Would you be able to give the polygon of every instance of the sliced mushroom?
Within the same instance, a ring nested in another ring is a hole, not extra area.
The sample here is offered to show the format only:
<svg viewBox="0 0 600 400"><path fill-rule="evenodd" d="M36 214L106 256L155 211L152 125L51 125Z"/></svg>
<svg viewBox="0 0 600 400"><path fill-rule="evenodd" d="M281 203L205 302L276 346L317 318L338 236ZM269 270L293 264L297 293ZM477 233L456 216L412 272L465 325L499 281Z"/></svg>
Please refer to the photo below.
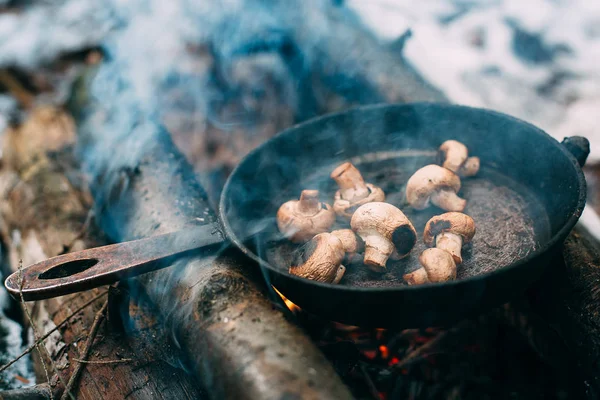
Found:
<svg viewBox="0 0 600 400"><path fill-rule="evenodd" d="M480 159L477 157L468 157L468 148L462 143L455 140L447 140L440 146L439 150L442 166L448 169L462 177L467 177L476 175L479 169L480 163Z"/></svg>
<svg viewBox="0 0 600 400"><path fill-rule="evenodd" d="M370 183L365 183L363 177L355 166L349 162L346 162L337 167L331 174L331 178L335 180L340 189L336 193L333 207L335 212L342 217L350 219L354 211L361 205L371 202L381 202L385 200L385 195L382 189Z"/></svg>
<svg viewBox="0 0 600 400"><path fill-rule="evenodd" d="M345 254L343 244L335 235L328 233L320 233L315 236L299 250L297 257L289 268L290 273L304 278L327 283L339 283L345 272L345 267L341 264Z"/></svg>
<svg viewBox="0 0 600 400"><path fill-rule="evenodd" d="M373 202L358 207L351 220L351 228L365 241L365 248L364 263L372 270L376 272L384 272L386 268L386 262L395 250L400 258L407 256L414 246L417 237L415 229L412 224L402 211L390 204L381 202Z"/></svg>
<svg viewBox="0 0 600 400"><path fill-rule="evenodd" d="M463 211L466 205L466 201L455 194L460 190L461 184L460 178L450 170L436 165L432 164L424 167L415 172L410 178L407 183L406 190L406 197L409 204L415 209L420 210L427 208L431 203L447 211Z"/></svg>
<svg viewBox="0 0 600 400"><path fill-rule="evenodd" d="M426 224L423 235L423 239L426 245L430 247L434 246L450 253L454 259L456 264L462 264L461 250L463 245L470 242L475 234L476 230L475 224L472 218L465 214L457 212L448 212L431 218Z"/></svg>
<svg viewBox="0 0 600 400"><path fill-rule="evenodd" d="M342 243L346 254L345 258L345 262L350 263L357 261L360 256L358 253L364 252L364 242L353 230L349 229L342 229L338 230L335 230L330 233L339 238Z"/></svg>
<svg viewBox="0 0 600 400"><path fill-rule="evenodd" d="M456 279L456 265L452 256L446 251L436 248L430 248L423 251L419 257L420 263L423 267L403 276L404 280L410 285L417 285L427 283L433 283L450 281Z"/></svg>
<svg viewBox="0 0 600 400"><path fill-rule="evenodd" d="M277 213L277 224L280 231L284 236L294 242L304 242L310 239L317 234L325 232L329 230L335 221L335 213L328 204L319 201L319 192L316 190L303 190L299 200L292 200L285 203L280 207Z"/></svg>

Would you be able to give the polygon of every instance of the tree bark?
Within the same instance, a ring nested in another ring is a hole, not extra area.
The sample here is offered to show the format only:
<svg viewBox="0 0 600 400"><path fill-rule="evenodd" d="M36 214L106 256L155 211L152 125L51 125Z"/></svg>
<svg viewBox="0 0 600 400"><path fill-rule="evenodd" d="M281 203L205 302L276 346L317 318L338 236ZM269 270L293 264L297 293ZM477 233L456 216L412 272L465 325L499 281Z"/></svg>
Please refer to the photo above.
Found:
<svg viewBox="0 0 600 400"><path fill-rule="evenodd" d="M9 254L10 273L16 270L21 259L24 266L62 253L104 244L102 237L94 232L93 225L88 224L92 200L68 146L75 140L74 125L70 118L60 110L49 108L33 110L31 118L22 126L6 132L3 152L6 156L0 174L1 211L0 231ZM142 349L134 343L141 337L152 335L158 337L153 341L156 346L172 347L154 323L147 323L144 330L134 330L124 335L116 328L119 315L110 315L101 327L92 348L91 361L129 359L133 361L124 363L87 364L73 393L77 399L121 398L136 399L160 398L165 399L195 399L202 395L190 377L180 370L155 357L155 352L148 348ZM57 373L60 378L50 380L55 397L63 389L71 374L96 312L110 296L102 296L47 339L44 345L56 369L50 368L50 374ZM32 316L32 321L40 335L45 334L81 307L108 289L104 287L77 294L25 304ZM37 382L47 380L38 359L36 363ZM152 319L137 307L130 314L135 318ZM20 393L3 394L12 398Z"/></svg>

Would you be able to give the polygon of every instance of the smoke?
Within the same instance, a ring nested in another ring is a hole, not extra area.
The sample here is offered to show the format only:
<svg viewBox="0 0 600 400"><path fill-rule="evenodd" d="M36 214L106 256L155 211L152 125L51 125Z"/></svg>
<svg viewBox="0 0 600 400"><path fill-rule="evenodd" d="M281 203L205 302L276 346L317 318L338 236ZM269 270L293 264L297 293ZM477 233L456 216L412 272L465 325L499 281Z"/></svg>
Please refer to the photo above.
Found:
<svg viewBox="0 0 600 400"><path fill-rule="evenodd" d="M58 55L90 46L94 46L102 40L114 26L116 21L111 8L105 6L104 2L98 2L82 0L49 0L37 2L22 2L26 5L17 12L8 12L0 13L0 67L10 66L31 69L38 67L44 63L55 60Z"/></svg>
<svg viewBox="0 0 600 400"><path fill-rule="evenodd" d="M285 2L252 0L237 0L201 2L184 0L173 2L140 0L111 2L119 27L106 43L107 60L100 68L91 88L94 112L102 109L102 125L94 118L88 137L94 143L87 143L84 159L93 175L100 175L104 168L135 165L146 143L153 141L156 125L163 125L170 131L176 143L194 164L208 187L217 189L223 178L245 153L282 129L307 118L353 105L409 98L413 100L440 100L443 96L427 86L413 84L419 79L396 53L380 46L349 9L327 0Z"/></svg>

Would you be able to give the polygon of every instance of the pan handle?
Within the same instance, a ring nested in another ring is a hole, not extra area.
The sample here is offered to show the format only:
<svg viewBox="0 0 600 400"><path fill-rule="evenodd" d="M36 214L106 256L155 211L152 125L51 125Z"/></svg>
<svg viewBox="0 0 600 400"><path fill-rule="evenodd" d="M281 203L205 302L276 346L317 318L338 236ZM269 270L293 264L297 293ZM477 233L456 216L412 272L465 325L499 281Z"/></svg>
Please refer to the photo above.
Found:
<svg viewBox="0 0 600 400"><path fill-rule="evenodd" d="M588 156L590 152L590 144L587 138L579 136L573 136L569 137L565 137L561 143L564 146L569 150L577 160L581 168L584 166Z"/></svg>
<svg viewBox="0 0 600 400"><path fill-rule="evenodd" d="M39 300L77 292L113 283L119 280L170 266L168 258L224 242L224 237L218 223L192 227L179 231L137 240L84 250L54 257L32 265L10 275L5 281L5 285L10 294L20 301L21 293L25 301Z"/></svg>

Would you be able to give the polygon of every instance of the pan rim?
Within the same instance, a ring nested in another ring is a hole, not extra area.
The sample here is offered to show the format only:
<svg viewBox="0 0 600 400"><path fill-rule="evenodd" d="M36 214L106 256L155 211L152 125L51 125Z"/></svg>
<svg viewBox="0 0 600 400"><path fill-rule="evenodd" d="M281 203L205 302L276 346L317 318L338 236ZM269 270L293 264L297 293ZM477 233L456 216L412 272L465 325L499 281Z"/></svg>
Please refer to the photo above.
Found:
<svg viewBox="0 0 600 400"><path fill-rule="evenodd" d="M416 102L412 103L382 103L352 107L343 111L331 113L316 117L292 126L280 132L248 153L234 168L226 182L220 197L219 206L219 217L227 238L247 256L263 267L276 274L285 276L302 284L309 284L332 290L356 292L381 292L414 291L428 289L446 290L450 287L458 287L485 279L493 279L503 274L521 267L548 253L554 247L561 244L566 238L580 218L586 203L587 187L583 171L574 155L563 145L543 130L533 124L507 114L485 108L437 102ZM225 206L231 187L231 183L238 172L247 160L262 150L264 146L272 140L280 140L300 128L324 120L359 111L365 111L389 108L400 108L433 107L431 106L468 110L487 113L511 120L525 125L531 129L532 133L555 144L560 150L574 165L577 176L577 190L579 191L576 206L564 225L539 248L520 260L498 269L488 272L458 280L441 283L428 283L420 285L407 285L375 288L340 285L315 281L312 281L283 272L250 250L238 237L233 230L225 213Z"/></svg>

